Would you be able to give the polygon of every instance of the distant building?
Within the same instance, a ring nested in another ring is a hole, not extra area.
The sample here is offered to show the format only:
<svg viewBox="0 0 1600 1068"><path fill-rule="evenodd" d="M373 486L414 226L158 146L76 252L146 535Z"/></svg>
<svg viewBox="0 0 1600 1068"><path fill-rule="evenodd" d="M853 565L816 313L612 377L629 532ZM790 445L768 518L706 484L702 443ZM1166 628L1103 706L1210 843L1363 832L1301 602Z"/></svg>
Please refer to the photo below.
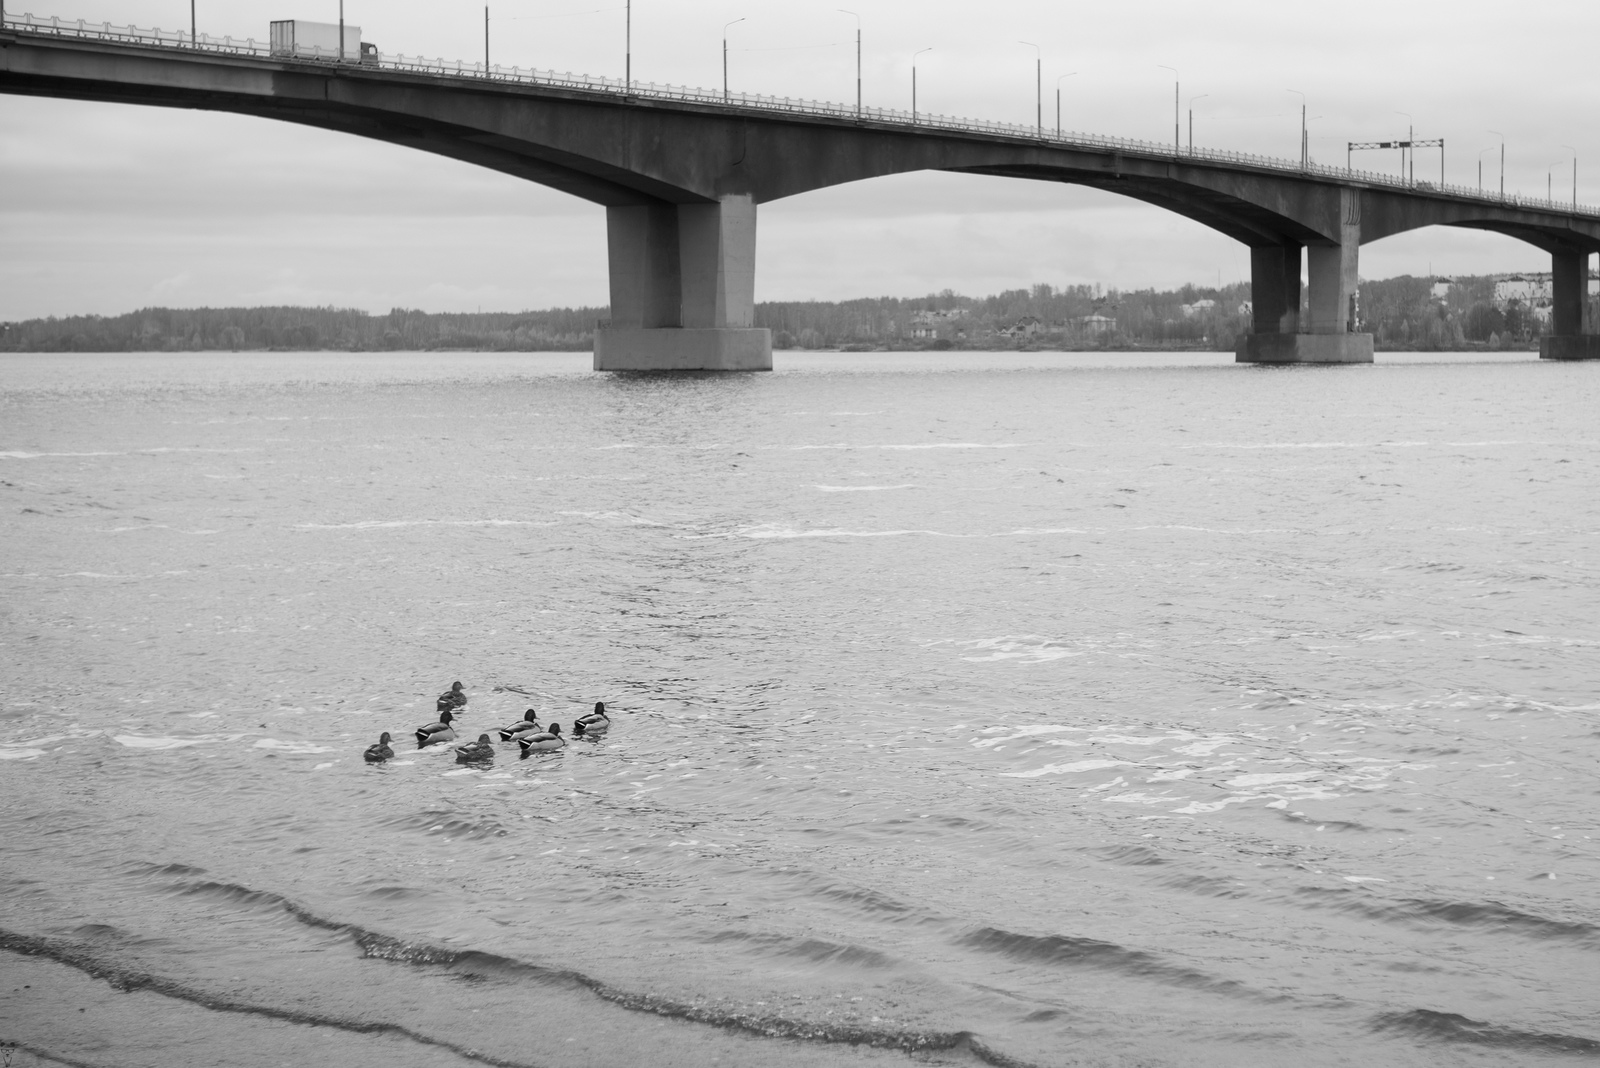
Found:
<svg viewBox="0 0 1600 1068"><path fill-rule="evenodd" d="M1504 311L1513 300L1532 307L1548 304L1552 297L1551 290L1552 282L1550 274L1517 274L1497 278L1495 282L1493 302L1498 309Z"/></svg>
<svg viewBox="0 0 1600 1068"><path fill-rule="evenodd" d="M1242 301L1238 307L1237 312L1238 315L1245 318L1251 318L1253 315L1253 301Z"/></svg>
<svg viewBox="0 0 1600 1068"><path fill-rule="evenodd" d="M1453 278L1438 277L1434 281L1431 291L1431 299L1438 303L1443 303L1447 300L1449 291L1454 284Z"/></svg>
<svg viewBox="0 0 1600 1068"><path fill-rule="evenodd" d="M1107 334L1115 332L1117 319L1099 314L1093 314L1080 317L1072 321L1084 335L1094 336Z"/></svg>
<svg viewBox="0 0 1600 1068"><path fill-rule="evenodd" d="M963 326L968 314L962 308L949 310L924 310L913 313L910 322L910 333L913 338L930 339L949 335L953 326Z"/></svg>
<svg viewBox="0 0 1600 1068"><path fill-rule="evenodd" d="M1041 320L1033 316L1024 316L1010 327L1004 329L999 332L1002 336L1015 339L1020 338L1030 338L1036 335L1040 330L1042 325Z"/></svg>
<svg viewBox="0 0 1600 1068"><path fill-rule="evenodd" d="M1182 314L1187 318L1191 318L1199 314L1216 309L1217 301L1208 298L1199 300L1192 303L1181 305Z"/></svg>

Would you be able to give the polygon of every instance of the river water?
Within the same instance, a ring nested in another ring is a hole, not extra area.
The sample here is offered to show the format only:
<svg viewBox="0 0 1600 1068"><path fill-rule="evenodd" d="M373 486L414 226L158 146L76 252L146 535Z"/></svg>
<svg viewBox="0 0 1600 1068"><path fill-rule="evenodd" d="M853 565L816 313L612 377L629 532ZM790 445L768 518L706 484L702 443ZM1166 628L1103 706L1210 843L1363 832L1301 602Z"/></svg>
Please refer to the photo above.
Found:
<svg viewBox="0 0 1600 1068"><path fill-rule="evenodd" d="M1261 369L1214 355L780 354L773 375L600 376L582 355L259 354L0 356L0 836L0 1037L37 1061L104 1066L425 1065L1508 1065L1600 1058L1597 761L1600 756L1600 366L1543 364L1524 355L1384 356L1372 367ZM524 759L508 744L483 768L409 740L457 678L471 697L459 724L470 739L536 710L564 724L604 700L616 721L608 735ZM385 766L361 759L382 730L398 739Z"/></svg>

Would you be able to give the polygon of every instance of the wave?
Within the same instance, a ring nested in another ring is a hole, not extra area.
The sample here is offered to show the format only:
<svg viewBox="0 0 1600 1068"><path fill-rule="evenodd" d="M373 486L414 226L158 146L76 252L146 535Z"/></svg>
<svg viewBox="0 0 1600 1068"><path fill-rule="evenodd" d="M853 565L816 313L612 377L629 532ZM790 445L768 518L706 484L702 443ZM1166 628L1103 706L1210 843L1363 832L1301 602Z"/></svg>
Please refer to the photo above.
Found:
<svg viewBox="0 0 1600 1068"><path fill-rule="evenodd" d="M464 818L455 813L439 811L425 811L418 813L392 817L382 822L384 826L421 831L431 834L441 834L450 839L482 840L493 837L504 837L510 832L505 826L491 819L475 820Z"/></svg>
<svg viewBox="0 0 1600 1068"><path fill-rule="evenodd" d="M1511 933L1538 939L1556 939L1600 950L1600 927L1588 923L1550 919L1492 902L1462 902L1431 899L1406 899L1387 904L1373 902L1368 896L1348 889L1305 888L1297 892L1298 897L1313 904L1383 922L1410 926L1447 924L1459 927Z"/></svg>
<svg viewBox="0 0 1600 1068"><path fill-rule="evenodd" d="M1020 444L1014 443L988 444L978 443L885 444L875 445L853 445L844 443L794 446L792 451L824 450L871 449L904 451L915 450L946 449L1002 449L1024 447Z"/></svg>
<svg viewBox="0 0 1600 1068"><path fill-rule="evenodd" d="M382 521L372 520L338 524L326 524L308 523L296 524L295 530L344 530L389 529L422 526L471 527L549 527L557 524L547 521L492 519L449 520L436 519Z"/></svg>
<svg viewBox="0 0 1600 1068"><path fill-rule="evenodd" d="M25 956L44 957L106 982L120 992L146 991L216 1011L251 1015L305 1025L326 1027L359 1034L399 1036L419 1044L448 1050L466 1059L503 1068L530 1068L534 1066L489 1056L455 1043L425 1035L398 1024L355 1019L231 1000L169 978L117 965L100 959L84 947L60 940L26 935L0 928L0 949Z"/></svg>
<svg viewBox="0 0 1600 1068"><path fill-rule="evenodd" d="M1223 979L1186 967L1165 963L1152 954L1099 940L1058 935L1034 936L991 927L971 931L957 940L957 944L1022 962L1111 971L1148 980L1229 995L1269 1000L1268 996L1233 980Z"/></svg>
<svg viewBox="0 0 1600 1068"><path fill-rule="evenodd" d="M884 491L915 488L913 484L900 484L896 485L872 486L847 486L815 485L816 489L823 492L857 492Z"/></svg>
<svg viewBox="0 0 1600 1068"><path fill-rule="evenodd" d="M735 942L756 947L765 952L796 958L814 963L839 963L855 966L878 968L892 967L895 962L889 955L866 947L837 943L815 938L796 938L773 934L762 934L734 931L724 931L705 939L710 943Z"/></svg>
<svg viewBox="0 0 1600 1068"><path fill-rule="evenodd" d="M1025 528L1003 532L964 534L925 529L899 529L876 531L854 531L834 528L812 529L801 529L773 524L761 524L737 528L732 531L711 534L681 535L688 540L719 538L777 539L814 538L865 538L917 536L959 539L973 539L1038 535L1082 534L1087 532L1078 528Z"/></svg>
<svg viewBox="0 0 1600 1068"><path fill-rule="evenodd" d="M1600 1054L1600 1040L1580 1036L1528 1031L1480 1022L1457 1014L1423 1009L1416 1009L1405 1012L1386 1013L1374 1018L1373 1030L1404 1033L1417 1037L1473 1044L1508 1050Z"/></svg>
<svg viewBox="0 0 1600 1068"><path fill-rule="evenodd" d="M537 964L486 951L454 948L397 938L353 924L326 918L278 893L222 882L174 883L171 892L256 908L275 907L306 926L347 935L367 958L392 963L441 968L470 975L509 980L528 980L580 990L627 1010L761 1036L905 1051L965 1051L996 1068L1030 1068L1027 1064L990 1047L970 1031L897 1031L839 1022L824 1022L745 1012L703 1004L691 1004L648 993L625 990L579 971ZM81 947L0 930L0 950L24 945L109 981L124 972L92 957ZM418 1034L398 1025L316 1018L287 1010L261 1009L280 1018L343 1027L347 1022L372 1029L366 1033L389 1031L446 1048L484 1063L522 1067ZM840 960L871 964L871 960L852 961L851 952L881 957L873 951L816 941L788 940L788 951L812 960ZM197 995L185 999L227 1011L257 1011L255 1007L234 1008L220 998L187 988L170 979L137 976L146 988L172 996ZM904 908L870 892L852 892L848 895L880 908Z"/></svg>

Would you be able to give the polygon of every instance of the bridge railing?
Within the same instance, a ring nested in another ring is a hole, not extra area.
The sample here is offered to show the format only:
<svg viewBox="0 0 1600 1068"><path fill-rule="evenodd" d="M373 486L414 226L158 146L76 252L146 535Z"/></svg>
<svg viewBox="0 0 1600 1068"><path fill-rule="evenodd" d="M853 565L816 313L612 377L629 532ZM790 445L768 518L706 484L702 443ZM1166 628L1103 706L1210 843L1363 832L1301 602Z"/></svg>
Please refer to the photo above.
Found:
<svg viewBox="0 0 1600 1068"><path fill-rule="evenodd" d="M1399 176L1229 150L1201 148L1186 149L1164 143L955 116L851 105L784 96L738 93L579 74L440 58L382 53L343 59L346 65L439 77L551 87L618 97L695 103L770 114L804 115L928 130L984 134L1060 147L1123 152L1146 158L1219 163L1418 192L1437 192L1490 204L1600 217L1600 207L1518 195L1488 195L1473 187L1408 179ZM274 56L266 40L148 29L101 22L6 14L1 28L6 30L316 64L340 64L340 57L330 51L328 55Z"/></svg>

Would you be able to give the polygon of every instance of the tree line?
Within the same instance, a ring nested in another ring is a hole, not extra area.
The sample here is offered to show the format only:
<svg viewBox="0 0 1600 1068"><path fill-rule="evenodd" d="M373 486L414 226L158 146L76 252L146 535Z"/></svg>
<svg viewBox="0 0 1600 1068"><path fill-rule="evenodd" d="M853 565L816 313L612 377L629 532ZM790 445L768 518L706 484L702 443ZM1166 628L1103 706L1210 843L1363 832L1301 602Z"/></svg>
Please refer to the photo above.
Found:
<svg viewBox="0 0 1600 1068"><path fill-rule="evenodd" d="M838 301L771 301L756 305L755 325L772 329L775 347L820 349L1015 348L1232 350L1250 327L1248 283L1213 287L1188 285L1174 290L1103 290L1098 286L1036 286L975 298L946 291L917 298L880 297ZM595 324L609 315L606 307L560 308L523 312L437 313L398 308L377 316L357 309L288 307L146 309L115 316L54 317L0 324L0 352L257 351L591 351ZM1548 310L1495 300L1493 276L1458 277L1441 297L1431 277L1403 276L1359 284L1360 329L1373 333L1379 350L1444 350L1533 346L1548 327Z"/></svg>

